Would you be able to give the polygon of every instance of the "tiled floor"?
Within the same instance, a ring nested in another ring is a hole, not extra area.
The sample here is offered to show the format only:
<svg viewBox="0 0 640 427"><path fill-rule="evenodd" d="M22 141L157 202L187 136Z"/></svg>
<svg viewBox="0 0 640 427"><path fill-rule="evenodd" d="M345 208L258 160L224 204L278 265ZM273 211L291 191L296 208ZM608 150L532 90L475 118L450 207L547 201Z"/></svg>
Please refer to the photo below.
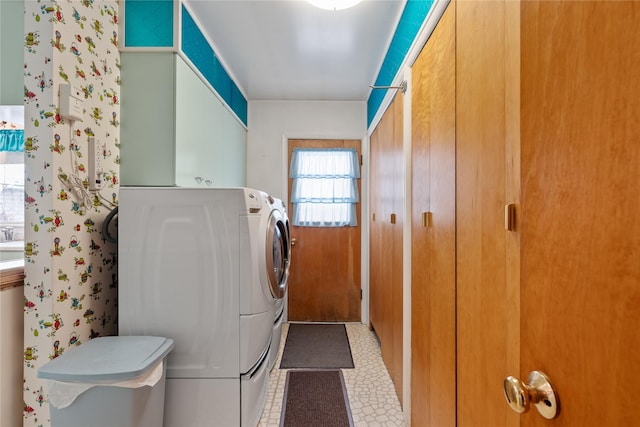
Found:
<svg viewBox="0 0 640 427"><path fill-rule="evenodd" d="M354 424L357 427L379 427L404 426L403 415L395 390L381 357L379 346L374 335L367 326L359 323L347 323L346 328L354 361L355 369L342 369L345 381ZM280 359L285 342L288 329L288 323L283 325L280 353L270 376L265 405L259 427L275 427L279 426L287 370L279 369Z"/></svg>

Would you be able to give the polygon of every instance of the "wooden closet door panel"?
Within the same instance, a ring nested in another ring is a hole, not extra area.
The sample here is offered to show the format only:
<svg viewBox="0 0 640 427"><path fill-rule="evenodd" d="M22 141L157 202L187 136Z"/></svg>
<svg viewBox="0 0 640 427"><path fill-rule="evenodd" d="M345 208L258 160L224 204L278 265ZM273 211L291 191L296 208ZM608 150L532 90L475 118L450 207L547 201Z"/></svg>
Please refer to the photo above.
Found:
<svg viewBox="0 0 640 427"><path fill-rule="evenodd" d="M429 426L431 407L431 331L430 317L431 293L429 272L431 268L431 253L429 228L423 227L422 213L430 211L430 136L432 51L428 42L412 67L412 199L411 249L412 253L411 301L411 423L415 426Z"/></svg>
<svg viewBox="0 0 640 427"><path fill-rule="evenodd" d="M392 243L392 262L390 298L391 304L390 310L392 359L390 373L393 380L401 405L403 401L403 315L403 241L404 207L405 203L404 192L404 176L403 127L403 105L404 101L402 93L398 91L392 105L393 121L394 126L392 142L393 175L392 206L392 212L395 216L395 224L390 224Z"/></svg>
<svg viewBox="0 0 640 427"><path fill-rule="evenodd" d="M381 232L380 246L376 249L380 251L381 277L381 295L380 306L381 316L379 328L376 329L380 341L382 358L390 372L393 360L393 348L391 323L392 297L393 249L393 243L390 217L392 210L393 186L393 164L392 160L393 126L393 116L390 112L392 107L388 108L381 120L381 157L380 162L382 174L379 184L380 201L379 224Z"/></svg>
<svg viewBox="0 0 640 427"><path fill-rule="evenodd" d="M640 65L640 2L551 2L523 2L522 11L522 340L520 376L534 369L545 371L557 389L561 403L560 416L551 423L557 426L621 426L638 425L637 385L640 381L640 332L640 199L637 192L640 179L640 81L637 76ZM522 418L522 426L541 426L550 424L534 413Z"/></svg>
<svg viewBox="0 0 640 427"><path fill-rule="evenodd" d="M431 426L455 426L455 347L456 297L455 292L456 278L455 171L455 107L455 3L449 6L438 25L437 31L434 35L434 70L432 82L430 155L431 159L431 177L430 181L432 222L430 231L432 240L430 255L432 257L430 277L431 288L430 319L432 363L431 385L432 393Z"/></svg>
<svg viewBox="0 0 640 427"><path fill-rule="evenodd" d="M397 394L402 402L402 317L402 215L404 182L402 149L402 96L397 96L388 108L371 136L372 170L371 192L372 196L372 213L376 217L371 223L371 236L370 247L371 259L370 272L372 289L370 304L372 308L370 322L380 341L382 357L393 381ZM395 218L393 225L392 214Z"/></svg>
<svg viewBox="0 0 640 427"><path fill-rule="evenodd" d="M392 353L389 310L391 306L390 284L392 267L391 242L389 235L389 217L391 209L390 202L392 195L393 188L390 181L392 170L389 160L393 135L393 122L391 114L385 113L371 136L372 170L371 190L372 198L371 210L372 214L371 231L370 251L371 257L370 269L371 285L371 297L370 304L372 309L370 321L371 326L375 331L380 341L381 351L385 364L389 367Z"/></svg>
<svg viewBox="0 0 640 427"><path fill-rule="evenodd" d="M380 327L382 313L381 309L382 293L382 251L379 249L382 247L381 210L381 196L380 191L382 171L381 158L382 160L381 137L381 128L379 124L370 137L370 216L370 262L369 309L370 325L374 330Z"/></svg>
<svg viewBox="0 0 640 427"><path fill-rule="evenodd" d="M506 249L504 223L505 179L505 1L461 1L456 4L457 17L456 30L456 148L457 298L457 413L459 426L500 426L512 415L504 400L501 381L508 375L506 355L509 345L506 332L509 309L504 302L507 294L506 271Z"/></svg>
<svg viewBox="0 0 640 427"><path fill-rule="evenodd" d="M455 318L455 55L455 4L451 2L413 67L412 114L412 192L413 196L412 233L412 405L411 424L418 426L456 426ZM421 214L426 211L431 212L431 225L423 226Z"/></svg>

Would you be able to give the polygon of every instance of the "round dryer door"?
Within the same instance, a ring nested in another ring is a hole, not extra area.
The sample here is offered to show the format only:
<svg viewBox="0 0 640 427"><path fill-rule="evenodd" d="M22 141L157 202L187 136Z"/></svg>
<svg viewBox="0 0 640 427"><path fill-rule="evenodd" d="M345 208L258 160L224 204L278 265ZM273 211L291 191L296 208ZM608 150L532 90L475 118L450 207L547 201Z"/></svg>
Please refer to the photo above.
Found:
<svg viewBox="0 0 640 427"><path fill-rule="evenodd" d="M267 274L271 292L274 298L282 298L286 291L289 270L290 250L287 225L286 220L279 211L274 210L271 214L267 231L266 247L267 267Z"/></svg>

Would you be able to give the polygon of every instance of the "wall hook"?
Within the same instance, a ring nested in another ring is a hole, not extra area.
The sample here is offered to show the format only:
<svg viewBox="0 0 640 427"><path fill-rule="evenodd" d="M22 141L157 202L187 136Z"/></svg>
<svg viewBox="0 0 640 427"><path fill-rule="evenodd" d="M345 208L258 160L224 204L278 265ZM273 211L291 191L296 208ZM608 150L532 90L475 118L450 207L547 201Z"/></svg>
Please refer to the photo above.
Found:
<svg viewBox="0 0 640 427"><path fill-rule="evenodd" d="M399 85L401 86L376 86L370 85L369 87L373 89L399 89L401 90L403 94L405 94L407 89L407 81L405 80Z"/></svg>

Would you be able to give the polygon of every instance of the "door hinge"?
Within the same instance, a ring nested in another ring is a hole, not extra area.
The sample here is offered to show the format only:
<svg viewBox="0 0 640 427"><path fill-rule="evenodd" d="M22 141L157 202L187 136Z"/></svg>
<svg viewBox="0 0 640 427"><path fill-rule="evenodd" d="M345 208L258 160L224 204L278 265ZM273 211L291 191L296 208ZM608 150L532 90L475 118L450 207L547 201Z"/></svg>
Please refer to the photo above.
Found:
<svg viewBox="0 0 640 427"><path fill-rule="evenodd" d="M363 296L363 292L361 288L360 290L360 300L362 300Z"/></svg>
<svg viewBox="0 0 640 427"><path fill-rule="evenodd" d="M360 164L362 167L363 163L363 155L360 155Z"/></svg>

